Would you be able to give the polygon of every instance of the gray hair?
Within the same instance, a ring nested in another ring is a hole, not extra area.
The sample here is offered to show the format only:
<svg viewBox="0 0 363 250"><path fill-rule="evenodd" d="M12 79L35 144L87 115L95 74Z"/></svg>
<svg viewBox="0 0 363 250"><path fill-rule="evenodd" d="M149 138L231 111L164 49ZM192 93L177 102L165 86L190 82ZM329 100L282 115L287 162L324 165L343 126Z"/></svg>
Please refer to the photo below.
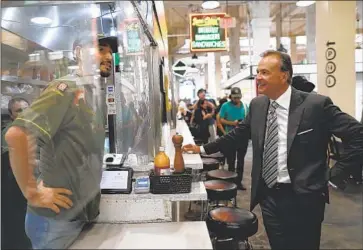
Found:
<svg viewBox="0 0 363 250"><path fill-rule="evenodd" d="M280 70L283 72L288 72L289 75L288 76L287 83L290 84L292 83L293 69L291 59L291 57L286 53L274 50L267 50L261 54L261 58L262 56L263 58L271 55L275 55L279 57L280 59L281 65Z"/></svg>

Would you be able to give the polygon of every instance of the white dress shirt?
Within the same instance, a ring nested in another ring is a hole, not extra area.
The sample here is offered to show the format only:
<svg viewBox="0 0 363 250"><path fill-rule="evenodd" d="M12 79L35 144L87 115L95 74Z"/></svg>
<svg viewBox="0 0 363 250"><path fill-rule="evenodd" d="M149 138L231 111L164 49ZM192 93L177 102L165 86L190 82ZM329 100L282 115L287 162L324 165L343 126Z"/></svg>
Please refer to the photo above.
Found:
<svg viewBox="0 0 363 250"><path fill-rule="evenodd" d="M287 142L288 124L289 110L291 98L291 94L292 92L290 85L287 90L275 101L280 105L276 110L278 126L279 143L278 146L278 172L277 183L291 183L291 181L288 173L287 164ZM201 153L205 153L204 147L202 145L200 148ZM271 103L274 100L270 100Z"/></svg>
<svg viewBox="0 0 363 250"><path fill-rule="evenodd" d="M289 86L287 90L275 101L279 106L276 110L278 127L279 142L278 145L278 172L277 183L291 183L287 167L287 143L288 123L289 111L291 96L291 87ZM274 100L270 100L271 103Z"/></svg>

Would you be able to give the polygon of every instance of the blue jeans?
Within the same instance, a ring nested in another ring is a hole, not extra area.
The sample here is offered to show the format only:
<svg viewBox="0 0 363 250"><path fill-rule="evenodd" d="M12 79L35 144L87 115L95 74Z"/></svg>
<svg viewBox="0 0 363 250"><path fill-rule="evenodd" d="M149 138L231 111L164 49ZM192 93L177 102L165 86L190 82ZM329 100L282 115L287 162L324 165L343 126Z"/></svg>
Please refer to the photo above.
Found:
<svg viewBox="0 0 363 250"><path fill-rule="evenodd" d="M25 222L25 230L27 235L31 241L33 249L67 249L77 238L81 232L86 222L78 221L67 221L57 220L50 218L39 216L28 210L26 215Z"/></svg>

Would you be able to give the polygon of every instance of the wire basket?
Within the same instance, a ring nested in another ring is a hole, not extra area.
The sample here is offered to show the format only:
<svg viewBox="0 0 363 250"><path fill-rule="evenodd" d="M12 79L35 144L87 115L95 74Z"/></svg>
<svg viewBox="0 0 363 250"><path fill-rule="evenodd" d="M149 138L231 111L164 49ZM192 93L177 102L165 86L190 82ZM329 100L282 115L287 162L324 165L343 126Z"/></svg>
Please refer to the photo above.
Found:
<svg viewBox="0 0 363 250"><path fill-rule="evenodd" d="M192 169L190 168L186 168L184 173L176 173L169 175L165 175L161 176L155 175L154 170L151 170L149 177L150 179L150 193L157 194L171 194L186 193L190 193L191 191L192 179Z"/></svg>

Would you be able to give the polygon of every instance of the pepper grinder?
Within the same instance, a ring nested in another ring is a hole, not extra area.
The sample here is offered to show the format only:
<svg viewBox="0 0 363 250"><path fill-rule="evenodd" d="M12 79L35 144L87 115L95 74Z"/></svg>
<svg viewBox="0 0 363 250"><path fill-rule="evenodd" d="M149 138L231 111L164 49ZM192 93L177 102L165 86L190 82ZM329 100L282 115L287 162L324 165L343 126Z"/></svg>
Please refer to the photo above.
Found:
<svg viewBox="0 0 363 250"><path fill-rule="evenodd" d="M183 136L177 133L172 138L173 143L175 148L174 167L174 172L177 173L183 173L185 170L184 162L182 152L182 150Z"/></svg>

